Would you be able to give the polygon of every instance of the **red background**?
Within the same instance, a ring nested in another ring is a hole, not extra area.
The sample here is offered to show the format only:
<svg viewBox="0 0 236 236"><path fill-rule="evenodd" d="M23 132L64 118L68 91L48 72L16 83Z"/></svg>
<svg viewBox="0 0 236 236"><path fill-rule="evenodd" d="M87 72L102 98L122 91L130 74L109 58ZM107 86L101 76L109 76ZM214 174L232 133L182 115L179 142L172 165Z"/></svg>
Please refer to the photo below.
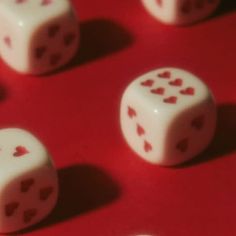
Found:
<svg viewBox="0 0 236 236"><path fill-rule="evenodd" d="M236 235L235 215L236 211L236 97L235 57L236 49L236 3L231 0L225 0L215 15L206 21L187 27L172 27L161 24L148 15L138 0L121 1L117 0L81 0L73 2L80 16L81 30L81 47L75 59L68 65L59 71L46 76L37 77L19 75L0 63L1 78L0 127L21 127L33 132L43 141L50 151L58 168L61 192L58 204L53 213L39 224L25 231L26 235L75 235L130 236L138 234L149 234L153 236L182 236L217 235L231 236ZM210 86L217 100L219 117L215 139L206 152L183 166L172 168L163 168L146 163L135 155L124 142L119 127L119 103L123 90L135 77L148 71L162 66L173 66L189 70L199 76Z"/></svg>

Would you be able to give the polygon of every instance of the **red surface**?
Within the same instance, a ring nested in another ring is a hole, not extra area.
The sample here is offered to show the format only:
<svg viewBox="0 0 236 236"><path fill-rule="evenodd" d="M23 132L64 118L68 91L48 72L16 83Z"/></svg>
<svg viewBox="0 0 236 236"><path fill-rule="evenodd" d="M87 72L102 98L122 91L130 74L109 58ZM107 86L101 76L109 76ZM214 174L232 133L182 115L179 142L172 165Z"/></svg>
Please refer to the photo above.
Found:
<svg viewBox="0 0 236 236"><path fill-rule="evenodd" d="M231 0L224 1L217 14L207 21L188 27L181 28L165 26L151 18L137 0L122 1L102 0L80 0L74 3L81 19L81 49L74 61L58 72L47 76L37 77L19 75L0 63L1 78L0 127L18 126L32 131L46 144L55 160L59 173L61 191L58 205L51 215L41 223L26 231L26 235L74 235L131 236L137 234L149 234L155 236L212 236L236 236L235 212L236 208L236 99L235 91L236 85L235 71L236 37L235 23L236 19L236 4ZM201 77L211 88L217 100L219 115L218 125L215 140L205 153L186 165L177 168L163 168L146 163L132 153L123 140L119 127L119 102L124 88L137 76L148 71L163 66L173 66L186 69Z"/></svg>

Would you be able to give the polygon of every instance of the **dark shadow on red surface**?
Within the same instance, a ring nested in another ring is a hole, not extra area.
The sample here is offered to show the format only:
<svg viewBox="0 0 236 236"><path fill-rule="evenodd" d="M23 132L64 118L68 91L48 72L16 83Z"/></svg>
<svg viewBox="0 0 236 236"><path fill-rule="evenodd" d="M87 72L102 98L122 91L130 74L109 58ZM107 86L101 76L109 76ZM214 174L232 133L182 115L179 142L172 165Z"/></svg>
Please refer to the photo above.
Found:
<svg viewBox="0 0 236 236"><path fill-rule="evenodd" d="M43 227L47 227L72 218L77 217L90 211L95 210L103 206L112 202L118 198L120 194L120 189L117 183L109 176L102 170L94 166L93 165L80 165L72 166L59 170L59 183L60 189L58 202L56 207L51 214L40 223L28 229L21 232L22 233L29 233L32 231L37 230Z"/></svg>
<svg viewBox="0 0 236 236"><path fill-rule="evenodd" d="M90 62L109 55L124 49L128 47L132 44L134 40L130 32L127 31L124 27L113 21L106 19L95 19L83 22L82 22L80 26L80 38L81 36L80 48L76 56L64 69L66 69Z"/></svg>
<svg viewBox="0 0 236 236"><path fill-rule="evenodd" d="M234 0L222 0L222 1L219 6L217 10L214 15L216 17L226 14L230 13L231 12L236 11L236 1Z"/></svg>
<svg viewBox="0 0 236 236"><path fill-rule="evenodd" d="M0 102L2 102L6 100L8 96L8 92L6 87L2 84L0 84Z"/></svg>
<svg viewBox="0 0 236 236"><path fill-rule="evenodd" d="M236 152L236 104L222 104L218 106L218 119L215 137L210 145L204 153L195 158L190 161L178 166L179 167L186 167L191 166L197 164L199 164L213 160L217 158L221 158L225 157L229 154L235 152Z"/></svg>

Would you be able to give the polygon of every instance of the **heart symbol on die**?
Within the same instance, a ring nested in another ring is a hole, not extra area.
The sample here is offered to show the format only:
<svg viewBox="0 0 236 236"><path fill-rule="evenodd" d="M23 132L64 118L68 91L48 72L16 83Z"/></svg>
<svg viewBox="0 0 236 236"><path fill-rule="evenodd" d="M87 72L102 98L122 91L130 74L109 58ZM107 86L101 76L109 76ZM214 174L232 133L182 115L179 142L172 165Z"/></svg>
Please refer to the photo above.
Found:
<svg viewBox="0 0 236 236"><path fill-rule="evenodd" d="M137 132L139 136L141 136L145 134L145 131L143 127L138 124L137 125Z"/></svg>
<svg viewBox="0 0 236 236"><path fill-rule="evenodd" d="M29 0L16 0L15 2L18 4L25 3Z"/></svg>
<svg viewBox="0 0 236 236"><path fill-rule="evenodd" d="M34 207L33 209L29 209L24 211L23 217L24 219L24 223L30 223L35 216L36 216L37 212L37 211Z"/></svg>
<svg viewBox="0 0 236 236"><path fill-rule="evenodd" d="M8 217L12 216L15 212L19 206L19 202L14 202L10 203L6 205L5 206L5 215Z"/></svg>
<svg viewBox="0 0 236 236"><path fill-rule="evenodd" d="M66 46L70 46L75 40L76 38L76 34L73 33L69 33L65 35L64 38L64 43Z"/></svg>
<svg viewBox="0 0 236 236"><path fill-rule="evenodd" d="M141 85L145 87L152 87L154 83L154 81L150 79L147 80L143 82L141 82Z"/></svg>
<svg viewBox="0 0 236 236"><path fill-rule="evenodd" d="M193 119L191 123L191 126L197 130L200 130L204 127L205 119L204 115L200 115L202 116L199 116Z"/></svg>
<svg viewBox="0 0 236 236"><path fill-rule="evenodd" d="M162 6L162 0L156 0L157 4L160 6Z"/></svg>
<svg viewBox="0 0 236 236"><path fill-rule="evenodd" d="M42 6L46 6L52 4L53 2L53 0L42 0L41 3Z"/></svg>
<svg viewBox="0 0 236 236"><path fill-rule="evenodd" d="M35 182L33 178L31 178L21 181L20 188L21 188L21 192L24 193L28 192L32 186L33 186Z"/></svg>
<svg viewBox="0 0 236 236"><path fill-rule="evenodd" d="M53 192L53 187L49 186L51 187L47 187L40 189L39 196L41 201L46 201Z"/></svg>
<svg viewBox="0 0 236 236"><path fill-rule="evenodd" d="M188 149L189 143L188 138L186 138L177 143L176 147L179 151L183 152L186 152Z"/></svg>
<svg viewBox="0 0 236 236"><path fill-rule="evenodd" d="M144 149L146 153L147 151L147 153L151 151L152 151L152 146L149 142L145 141L144 142Z"/></svg>
<svg viewBox="0 0 236 236"><path fill-rule="evenodd" d="M170 79L171 77L171 72L169 71L165 71L163 72L158 74L158 77L164 79Z"/></svg>
<svg viewBox="0 0 236 236"><path fill-rule="evenodd" d="M188 95L192 96L195 95L195 89L191 87L187 87L187 88L180 91L180 93L184 95Z"/></svg>
<svg viewBox="0 0 236 236"><path fill-rule="evenodd" d="M21 157L29 153L29 152L26 147L22 146L18 146L15 148L15 152L13 154L14 157Z"/></svg>
<svg viewBox="0 0 236 236"><path fill-rule="evenodd" d="M170 80L169 85L174 86L182 86L183 82L182 79L178 79L180 78L173 80L175 81L171 81Z"/></svg>
<svg viewBox="0 0 236 236"><path fill-rule="evenodd" d="M46 46L42 46L35 49L35 54L36 58L40 59L41 58L43 57L46 52L47 49Z"/></svg>
<svg viewBox="0 0 236 236"><path fill-rule="evenodd" d="M165 91L165 89L161 87L159 88L153 89L152 88L151 93L159 95L164 95Z"/></svg>
<svg viewBox="0 0 236 236"><path fill-rule="evenodd" d="M56 24L51 26L50 26L48 30L48 36L52 38L53 36L54 38L59 31L60 29L60 26Z"/></svg>
<svg viewBox="0 0 236 236"><path fill-rule="evenodd" d="M176 104L177 102L177 97L173 96L166 98L162 101L164 101L164 103L172 104Z"/></svg>
<svg viewBox="0 0 236 236"><path fill-rule="evenodd" d="M3 39L4 42L8 48L11 48L12 46L11 38L9 36L5 36Z"/></svg>
<svg viewBox="0 0 236 236"><path fill-rule="evenodd" d="M132 118L137 116L137 114L135 110L129 106L128 107L128 115L132 120Z"/></svg>

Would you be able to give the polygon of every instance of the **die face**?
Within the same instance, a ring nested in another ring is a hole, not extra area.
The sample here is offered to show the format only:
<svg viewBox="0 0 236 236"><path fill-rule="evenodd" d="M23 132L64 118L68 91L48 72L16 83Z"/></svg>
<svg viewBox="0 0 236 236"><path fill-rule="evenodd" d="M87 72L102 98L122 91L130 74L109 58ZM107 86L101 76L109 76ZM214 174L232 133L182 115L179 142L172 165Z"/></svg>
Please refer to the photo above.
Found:
<svg viewBox="0 0 236 236"><path fill-rule="evenodd" d="M3 233L10 232L14 232L25 228L38 222L47 216L52 210L55 206L58 196L58 185L56 173L54 170L48 167L44 167L37 170L32 171L22 175L14 179L3 188L0 193L1 194L0 203L0 232Z"/></svg>
<svg viewBox="0 0 236 236"><path fill-rule="evenodd" d="M5 62L7 65L19 71L26 71L28 67L28 60L27 55L29 39L24 35L27 35L22 27L16 27L15 24L14 17L10 18L7 11L1 11L0 9L0 29L1 27L0 36L0 51L1 57Z"/></svg>
<svg viewBox="0 0 236 236"><path fill-rule="evenodd" d="M142 0L145 7L153 16L165 23L170 24L182 25L194 23L195 22L201 20L209 15L216 9L220 2L220 0Z"/></svg>
<svg viewBox="0 0 236 236"><path fill-rule="evenodd" d="M74 16L70 14L66 14L58 18L43 25L33 34L31 43L29 49L30 56L29 59L29 67L28 72L34 74L42 74L54 70L67 63L74 55L78 51L79 38L79 34L78 25Z"/></svg>
<svg viewBox="0 0 236 236"><path fill-rule="evenodd" d="M77 51L79 35L78 30L78 23L72 7L68 0L30 0L22 1L12 0L6 1L4 0L0 2L0 17L1 21L0 25L3 29L0 33L0 50L2 58L7 64L18 72L32 74L43 74L55 69L68 62ZM59 31L56 27L57 24L61 27ZM44 61L44 55L46 58L47 53L47 57Z"/></svg>
<svg viewBox="0 0 236 236"><path fill-rule="evenodd" d="M1 181L4 181L9 178L13 175L17 175L23 171L27 171L29 169L36 168L40 166L47 165L48 161L48 154L46 149L42 143L38 139L28 132L21 129L12 128L10 129L6 129L0 130L0 157L1 155L0 161L0 165L7 171L1 171L0 176L1 174Z"/></svg>
<svg viewBox="0 0 236 236"><path fill-rule="evenodd" d="M207 99L209 95L209 91L207 86L200 80L197 77L190 73L181 69L166 67L168 68L163 68L149 72L139 77L133 82L129 86L126 93L133 94L137 94L139 98L146 102L149 107L151 111L165 115L165 119L191 107L194 104L198 104Z"/></svg>
<svg viewBox="0 0 236 236"><path fill-rule="evenodd" d="M0 164L2 167L0 185L0 233L13 232L22 229L39 221L47 215L52 210L56 203L58 194L58 185L57 174L52 162L45 148L38 139L28 132L20 129L5 129L0 131Z"/></svg>
<svg viewBox="0 0 236 236"><path fill-rule="evenodd" d="M189 24L194 23L203 19L210 15L218 6L220 2L220 0L179 0L179 2L177 6L176 17L176 23L180 25Z"/></svg>
<svg viewBox="0 0 236 236"><path fill-rule="evenodd" d="M201 153L208 146L212 139L214 135L216 126L216 108L213 99L209 93L208 99L200 104L195 105L190 109L184 111L172 120L172 122L169 127L167 135L166 134L165 151L164 157L161 163L162 165L169 166L180 164L183 162L187 161Z"/></svg>
<svg viewBox="0 0 236 236"><path fill-rule="evenodd" d="M130 93L129 89L127 89L122 98L121 104L120 115L120 123L122 132L126 141L133 151L143 158L149 162L154 163L160 162L163 155L164 149L160 148L164 145L165 136L167 132L167 126L156 125L158 121L161 122L161 119L164 123L164 116L159 116L158 112L156 112L150 108L149 104L143 100L136 94ZM168 122L168 119L165 121Z"/></svg>
<svg viewBox="0 0 236 236"><path fill-rule="evenodd" d="M19 27L23 27L25 32L30 31L39 25L43 22L47 22L48 20L53 19L61 15L63 15L71 10L71 6L69 0L2 0L0 3L0 8L1 14L6 11L5 16L8 18L13 18L15 25Z"/></svg>
<svg viewBox="0 0 236 236"><path fill-rule="evenodd" d="M198 110L204 108L205 112L212 110L212 116L215 117L215 107L210 93L206 85L195 76L187 71L173 68L163 68L148 73L140 77L130 84L124 93L121 103L120 119L122 131L127 142L131 148L143 158L150 162L165 165L177 164L178 160L173 154L176 150L172 152L169 150L171 146L176 145L176 142L182 139L178 135L183 133L183 123L188 123L187 119L195 119L190 115L196 113L196 117L202 113ZM179 158L180 162L189 159L192 153L198 153L192 149L186 157ZM205 127L204 132L209 133L213 129ZM187 125L186 127L186 134L191 130ZM201 150L201 146L199 143L196 149ZM206 140L202 145L206 147ZM208 139L209 142L212 132ZM206 106L209 102L210 105Z"/></svg>

